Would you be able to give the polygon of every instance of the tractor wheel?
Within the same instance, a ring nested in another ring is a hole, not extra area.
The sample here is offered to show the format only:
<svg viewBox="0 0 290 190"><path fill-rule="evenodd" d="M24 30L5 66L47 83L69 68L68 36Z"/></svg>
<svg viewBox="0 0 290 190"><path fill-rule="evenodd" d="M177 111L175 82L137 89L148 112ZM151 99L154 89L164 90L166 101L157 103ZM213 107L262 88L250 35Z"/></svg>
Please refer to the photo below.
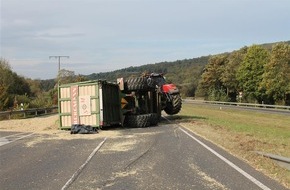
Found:
<svg viewBox="0 0 290 190"><path fill-rule="evenodd" d="M156 87L156 82L151 78L147 78L147 84L150 89L155 89Z"/></svg>
<svg viewBox="0 0 290 190"><path fill-rule="evenodd" d="M128 78L125 82L125 90L126 92L137 91L148 91L154 89L155 89L156 83L155 85L155 81L150 78L142 77L137 77L133 78Z"/></svg>
<svg viewBox="0 0 290 190"><path fill-rule="evenodd" d="M150 125L152 126L156 126L158 123L159 119L158 118L158 114L156 113L151 113L150 116Z"/></svg>
<svg viewBox="0 0 290 190"><path fill-rule="evenodd" d="M127 115L125 116L125 120L124 122L126 127L135 128L140 128L149 127L150 125L150 116L152 115L148 114L142 114L140 115Z"/></svg>
<svg viewBox="0 0 290 190"><path fill-rule="evenodd" d="M130 91L146 90L148 89L147 78L143 77L136 77L134 78L128 78L125 82L125 90Z"/></svg>
<svg viewBox="0 0 290 190"><path fill-rule="evenodd" d="M170 95L172 100L171 102L167 102L166 104L166 108L165 106L164 110L168 115L173 115L179 113L179 112L181 109L182 104L182 100L180 96L180 94L173 94L175 95Z"/></svg>

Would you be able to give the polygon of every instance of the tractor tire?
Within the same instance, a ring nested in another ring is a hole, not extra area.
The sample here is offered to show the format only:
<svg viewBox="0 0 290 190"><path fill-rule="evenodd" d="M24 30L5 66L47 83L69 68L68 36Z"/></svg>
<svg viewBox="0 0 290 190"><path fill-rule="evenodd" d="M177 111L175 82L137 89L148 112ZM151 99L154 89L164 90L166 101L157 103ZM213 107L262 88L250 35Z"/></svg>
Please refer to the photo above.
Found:
<svg viewBox="0 0 290 190"><path fill-rule="evenodd" d="M156 87L156 82L151 78L147 78L147 84L150 89L155 89Z"/></svg>
<svg viewBox="0 0 290 190"><path fill-rule="evenodd" d="M150 116L152 115L148 114L142 114L140 115L127 115L126 114L124 123L126 127L135 128L140 128L149 127L150 125Z"/></svg>
<svg viewBox="0 0 290 190"><path fill-rule="evenodd" d="M180 109L181 111L182 104L182 100L180 94L173 94L171 95L170 95L172 100L171 102L167 102L165 107L164 110L168 115L173 115L179 113Z"/></svg>
<svg viewBox="0 0 290 190"><path fill-rule="evenodd" d="M150 116L150 125L152 126L156 126L158 123L159 119L158 118L158 114L156 113L151 113Z"/></svg>
<svg viewBox="0 0 290 190"><path fill-rule="evenodd" d="M137 77L133 78L129 78L125 81L124 86L125 84L124 90L125 88L125 92L140 91L146 91L153 90L156 88L156 84L155 81L150 78L144 77Z"/></svg>
<svg viewBox="0 0 290 190"><path fill-rule="evenodd" d="M144 91L148 90L147 78L143 77L136 77L134 78L128 78L125 82L125 90L128 91Z"/></svg>

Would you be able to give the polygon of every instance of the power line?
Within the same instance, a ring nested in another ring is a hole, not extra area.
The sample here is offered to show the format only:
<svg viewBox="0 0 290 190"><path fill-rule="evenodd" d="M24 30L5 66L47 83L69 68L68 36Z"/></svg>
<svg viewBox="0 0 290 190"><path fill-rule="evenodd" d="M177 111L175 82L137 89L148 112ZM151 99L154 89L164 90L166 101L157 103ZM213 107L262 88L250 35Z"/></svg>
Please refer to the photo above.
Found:
<svg viewBox="0 0 290 190"><path fill-rule="evenodd" d="M54 58L58 59L58 73L60 70L60 62L61 58L65 58L69 59L69 56L49 56L49 59Z"/></svg>

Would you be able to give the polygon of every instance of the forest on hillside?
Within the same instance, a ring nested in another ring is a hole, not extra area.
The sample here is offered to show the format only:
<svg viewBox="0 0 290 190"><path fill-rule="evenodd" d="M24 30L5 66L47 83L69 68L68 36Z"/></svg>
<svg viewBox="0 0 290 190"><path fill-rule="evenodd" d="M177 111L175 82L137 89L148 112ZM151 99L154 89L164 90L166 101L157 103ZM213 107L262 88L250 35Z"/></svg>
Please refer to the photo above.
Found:
<svg viewBox="0 0 290 190"><path fill-rule="evenodd" d="M53 105L57 105L57 84L60 80L60 84L90 80L97 80L101 79L113 82L118 78L125 77L139 76L143 73L163 73L168 81L177 85L180 89L183 97L201 97L208 100L221 101L240 101L245 102L286 105L290 105L290 41L285 42L257 45L242 48L238 50L221 54L204 56L198 58L179 60L171 62L165 62L143 65L144 66L126 68L110 72L100 73L95 73L86 76L82 75L75 75L74 71L62 69L56 79L46 80L34 80L20 76L12 70L8 60L4 58L0 58L0 111L10 109L20 109L19 105L22 103L25 108L49 107ZM241 92L242 98L238 97Z"/></svg>
<svg viewBox="0 0 290 190"><path fill-rule="evenodd" d="M202 74L198 86L197 93L205 97L210 100L221 101L237 101L257 103L290 105L290 45L286 43L277 43L279 44L274 44L270 50L258 45L253 45L249 47L245 47L231 53L218 55L211 57ZM240 100L237 95L242 95Z"/></svg>

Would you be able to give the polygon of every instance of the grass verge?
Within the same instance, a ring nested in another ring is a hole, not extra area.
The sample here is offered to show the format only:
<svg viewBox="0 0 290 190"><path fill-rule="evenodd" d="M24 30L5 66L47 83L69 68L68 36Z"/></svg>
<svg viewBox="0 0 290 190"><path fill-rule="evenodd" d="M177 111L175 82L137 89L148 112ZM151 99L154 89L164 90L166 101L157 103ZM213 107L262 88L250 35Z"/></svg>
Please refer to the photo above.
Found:
<svg viewBox="0 0 290 190"><path fill-rule="evenodd" d="M198 105L184 104L182 110L179 115L171 116L176 122L209 140L222 147L234 155L241 158L258 170L275 179L288 188L290 188L290 171L279 166L272 160L256 154L254 151L260 151L274 154L290 158L290 122L289 115L283 115L245 111L227 108L221 108L204 105Z"/></svg>

